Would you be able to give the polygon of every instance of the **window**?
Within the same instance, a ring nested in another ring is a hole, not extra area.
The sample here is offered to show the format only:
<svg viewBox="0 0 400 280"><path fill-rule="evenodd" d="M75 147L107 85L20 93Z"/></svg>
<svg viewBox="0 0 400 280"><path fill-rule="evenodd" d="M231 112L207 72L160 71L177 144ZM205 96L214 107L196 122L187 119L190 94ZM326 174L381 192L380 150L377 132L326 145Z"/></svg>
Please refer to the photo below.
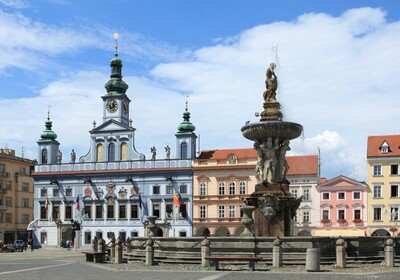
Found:
<svg viewBox="0 0 400 280"><path fill-rule="evenodd" d="M6 205L7 207L11 207L12 205L12 198L8 196L6 198Z"/></svg>
<svg viewBox="0 0 400 280"><path fill-rule="evenodd" d="M131 207L131 219L139 219L139 205L137 204L132 204Z"/></svg>
<svg viewBox="0 0 400 280"><path fill-rule="evenodd" d="M87 219L91 219L92 217L92 205L85 205L84 208L84 214Z"/></svg>
<svg viewBox="0 0 400 280"><path fill-rule="evenodd" d="M399 190L399 186L397 185L391 185L391 195L392 199L394 197L399 197L400 195Z"/></svg>
<svg viewBox="0 0 400 280"><path fill-rule="evenodd" d="M47 219L47 210L45 206L43 204L40 208L40 219L43 220Z"/></svg>
<svg viewBox="0 0 400 280"><path fill-rule="evenodd" d="M56 220L60 219L60 205L54 205L53 203L53 208L52 217L55 221Z"/></svg>
<svg viewBox="0 0 400 280"><path fill-rule="evenodd" d="M21 188L22 192L29 192L29 183L25 182L22 182L22 184Z"/></svg>
<svg viewBox="0 0 400 280"><path fill-rule="evenodd" d="M310 201L310 189L304 189L303 192L303 197L304 201Z"/></svg>
<svg viewBox="0 0 400 280"><path fill-rule="evenodd" d="M96 219L103 219L103 205L96 205Z"/></svg>
<svg viewBox="0 0 400 280"><path fill-rule="evenodd" d="M65 205L65 219L72 219L72 206L70 205Z"/></svg>
<svg viewBox="0 0 400 280"><path fill-rule="evenodd" d="M72 195L72 188L67 188L65 191L65 193L67 197L71 197Z"/></svg>
<svg viewBox="0 0 400 280"><path fill-rule="evenodd" d="M124 245L125 242L124 242L126 239L126 232L124 231L120 231L119 234L120 241L121 240L122 240Z"/></svg>
<svg viewBox="0 0 400 280"><path fill-rule="evenodd" d="M229 182L229 195L235 195L235 192L236 186L235 182Z"/></svg>
<svg viewBox="0 0 400 280"><path fill-rule="evenodd" d="M5 222L8 223L12 223L11 214L12 213L6 213L5 218Z"/></svg>
<svg viewBox="0 0 400 280"><path fill-rule="evenodd" d="M322 213L322 219L325 220L329 220L329 210L323 210Z"/></svg>
<svg viewBox="0 0 400 280"><path fill-rule="evenodd" d="M203 182L201 182L200 185L200 196L205 196L206 194L206 184Z"/></svg>
<svg viewBox="0 0 400 280"><path fill-rule="evenodd" d="M114 213L114 205L107 205L107 219L113 219L115 218Z"/></svg>
<svg viewBox="0 0 400 280"><path fill-rule="evenodd" d="M391 166L391 175L399 175L399 174L398 170L399 172L398 165L396 164L392 165Z"/></svg>
<svg viewBox="0 0 400 280"><path fill-rule="evenodd" d="M391 217L390 221L399 221L399 213L400 207L391 207Z"/></svg>
<svg viewBox="0 0 400 280"><path fill-rule="evenodd" d="M373 218L374 221L381 221L382 219L382 208L380 207L374 207Z"/></svg>
<svg viewBox="0 0 400 280"><path fill-rule="evenodd" d="M6 173L5 164L0 164L0 173Z"/></svg>
<svg viewBox="0 0 400 280"><path fill-rule="evenodd" d="M345 220L345 210L338 210L338 220Z"/></svg>
<svg viewBox="0 0 400 280"><path fill-rule="evenodd" d="M110 143L108 146L108 161L115 161L115 145L114 143Z"/></svg>
<svg viewBox="0 0 400 280"><path fill-rule="evenodd" d="M357 220L361 220L361 210L359 209L355 209L354 212L354 219Z"/></svg>
<svg viewBox="0 0 400 280"><path fill-rule="evenodd" d="M234 218L235 216L235 206L233 205L229 205L229 218Z"/></svg>
<svg viewBox="0 0 400 280"><path fill-rule="evenodd" d="M47 164L47 151L48 150L44 149L42 151L42 164Z"/></svg>
<svg viewBox="0 0 400 280"><path fill-rule="evenodd" d="M326 192L322 193L322 199L325 200L329 200L330 198L330 193L329 192Z"/></svg>
<svg viewBox="0 0 400 280"><path fill-rule="evenodd" d="M22 198L22 207L25 208L29 208L29 199L27 198Z"/></svg>
<svg viewBox="0 0 400 280"><path fill-rule="evenodd" d="M388 147L386 146L382 146L381 149L381 153L383 154L387 154L388 152Z"/></svg>
<svg viewBox="0 0 400 280"><path fill-rule="evenodd" d="M127 218L126 213L126 205L119 205L119 219L125 219Z"/></svg>
<svg viewBox="0 0 400 280"><path fill-rule="evenodd" d="M382 196L382 192L381 185L375 185L374 188L374 198L381 198Z"/></svg>
<svg viewBox="0 0 400 280"><path fill-rule="evenodd" d="M239 185L239 194L242 195L246 194L246 182L242 181L241 181Z"/></svg>
<svg viewBox="0 0 400 280"><path fill-rule="evenodd" d="M152 215L158 217L156 218L160 218L160 205L156 203L154 205L153 203L152 210Z"/></svg>
<svg viewBox="0 0 400 280"><path fill-rule="evenodd" d="M345 198L345 192L338 192L338 200L344 200Z"/></svg>
<svg viewBox="0 0 400 280"><path fill-rule="evenodd" d="M167 185L166 188L166 194L173 194L173 186L171 185Z"/></svg>
<svg viewBox="0 0 400 280"><path fill-rule="evenodd" d="M26 175L26 169L22 167L18 168L20 169L19 172L20 175Z"/></svg>
<svg viewBox="0 0 400 280"><path fill-rule="evenodd" d="M47 195L47 189L41 189L40 192L40 196L42 197L46 197Z"/></svg>
<svg viewBox="0 0 400 280"><path fill-rule="evenodd" d="M96 234L97 239L100 240L98 239L102 238L102 231L97 231Z"/></svg>
<svg viewBox="0 0 400 280"><path fill-rule="evenodd" d="M21 223L26 224L30 223L29 222L29 214L22 214L21 219Z"/></svg>
<svg viewBox="0 0 400 280"><path fill-rule="evenodd" d="M305 223L309 223L310 221L310 215L309 211L304 211L303 214L303 222Z"/></svg>
<svg viewBox="0 0 400 280"><path fill-rule="evenodd" d="M84 233L85 239L85 244L91 244L91 238L92 240L91 236L91 232L89 231L90 232L86 232Z"/></svg>
<svg viewBox="0 0 400 280"><path fill-rule="evenodd" d="M153 188L153 194L160 194L160 186L158 185L154 185Z"/></svg>
<svg viewBox="0 0 400 280"><path fill-rule="evenodd" d="M357 200L361 199L361 192L357 191L358 192L353 192L353 200Z"/></svg>
<svg viewBox="0 0 400 280"><path fill-rule="evenodd" d="M139 235L138 236L138 231L131 231L131 237L138 237Z"/></svg>
<svg viewBox="0 0 400 280"><path fill-rule="evenodd" d="M102 162L103 160L103 146L102 144L98 144L96 148L97 153L96 154L96 158L98 162Z"/></svg>
<svg viewBox="0 0 400 280"><path fill-rule="evenodd" d="M180 214L180 216L183 218L187 218L187 204L183 203L182 202L179 208Z"/></svg>
<svg viewBox="0 0 400 280"><path fill-rule="evenodd" d="M120 146L120 157L121 161L128 160L128 145L126 143L122 143Z"/></svg>
<svg viewBox="0 0 400 280"><path fill-rule="evenodd" d="M186 231L179 231L179 237L186 237L187 235Z"/></svg>
<svg viewBox="0 0 400 280"><path fill-rule="evenodd" d="M186 159L187 157L187 144L188 143L184 142L182 143L180 149L181 147L181 158Z"/></svg>
<svg viewBox="0 0 400 280"><path fill-rule="evenodd" d="M53 188L53 197L59 197L59 189L57 188Z"/></svg>
<svg viewBox="0 0 400 280"><path fill-rule="evenodd" d="M291 189L290 191L293 197L297 198L298 196L298 190L296 189Z"/></svg>
<svg viewBox="0 0 400 280"><path fill-rule="evenodd" d="M218 207L218 218L224 218L225 214L225 206L221 205L219 206Z"/></svg>
<svg viewBox="0 0 400 280"><path fill-rule="evenodd" d="M373 168L373 175L376 176L380 176L382 175L381 170L381 165L374 165Z"/></svg>
<svg viewBox="0 0 400 280"><path fill-rule="evenodd" d="M173 204L171 203L166 203L166 218L169 219L173 218Z"/></svg>
<svg viewBox="0 0 400 280"><path fill-rule="evenodd" d="M200 214L199 213L200 218L206 218L206 207L205 205L201 205L199 208Z"/></svg>
<svg viewBox="0 0 400 280"><path fill-rule="evenodd" d="M187 194L187 185L183 184L181 185L180 186L180 193L183 194Z"/></svg>
<svg viewBox="0 0 400 280"><path fill-rule="evenodd" d="M219 182L218 187L219 185L218 190L219 190L218 194L221 195L225 195L225 186L224 182Z"/></svg>
<svg viewBox="0 0 400 280"><path fill-rule="evenodd" d="M7 190L11 190L12 188L12 184L10 180L7 180L5 185Z"/></svg>

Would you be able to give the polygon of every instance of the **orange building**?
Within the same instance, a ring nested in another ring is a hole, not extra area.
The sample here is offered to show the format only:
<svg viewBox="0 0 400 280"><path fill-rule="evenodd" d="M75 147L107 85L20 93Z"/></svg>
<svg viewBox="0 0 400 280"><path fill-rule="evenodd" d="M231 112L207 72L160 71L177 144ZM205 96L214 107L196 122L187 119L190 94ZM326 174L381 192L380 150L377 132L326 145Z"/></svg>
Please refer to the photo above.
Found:
<svg viewBox="0 0 400 280"><path fill-rule="evenodd" d="M236 235L240 235L244 228L240 221L241 213L240 208L245 205L242 200L243 196L251 194L255 191L255 186L259 180L255 170L257 159L257 153L255 149L251 148L241 149L203 150L200 155L193 163L194 180L193 185L193 236L210 235L221 236ZM318 156L288 156L287 159L290 168L287 176L289 181L295 183L295 189L301 191L304 184L314 187L319 182L318 165ZM301 230L296 228L294 234ZM315 180L315 185L310 183ZM304 224L300 223L300 227Z"/></svg>

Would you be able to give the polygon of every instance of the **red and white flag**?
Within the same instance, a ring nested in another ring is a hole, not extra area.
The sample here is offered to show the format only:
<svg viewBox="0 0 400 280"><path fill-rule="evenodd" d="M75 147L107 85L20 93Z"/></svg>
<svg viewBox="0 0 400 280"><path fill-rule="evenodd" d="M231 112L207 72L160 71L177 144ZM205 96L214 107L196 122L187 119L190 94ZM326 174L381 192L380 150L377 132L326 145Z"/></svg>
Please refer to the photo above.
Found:
<svg viewBox="0 0 400 280"><path fill-rule="evenodd" d="M80 211L78 210L80 210L80 206L79 195L78 195L75 203L76 205L75 206L76 210Z"/></svg>

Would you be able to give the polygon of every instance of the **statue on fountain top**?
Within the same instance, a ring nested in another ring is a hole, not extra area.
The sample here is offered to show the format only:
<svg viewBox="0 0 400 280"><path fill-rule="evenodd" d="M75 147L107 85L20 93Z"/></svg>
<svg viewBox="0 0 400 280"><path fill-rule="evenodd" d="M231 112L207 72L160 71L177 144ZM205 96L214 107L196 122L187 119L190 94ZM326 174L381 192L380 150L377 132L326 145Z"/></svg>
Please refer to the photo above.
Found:
<svg viewBox="0 0 400 280"><path fill-rule="evenodd" d="M265 82L266 86L266 90L263 95L264 99L264 102L276 102L276 92L278 85L278 81L274 71L276 67L275 63L271 63L266 73L266 80Z"/></svg>

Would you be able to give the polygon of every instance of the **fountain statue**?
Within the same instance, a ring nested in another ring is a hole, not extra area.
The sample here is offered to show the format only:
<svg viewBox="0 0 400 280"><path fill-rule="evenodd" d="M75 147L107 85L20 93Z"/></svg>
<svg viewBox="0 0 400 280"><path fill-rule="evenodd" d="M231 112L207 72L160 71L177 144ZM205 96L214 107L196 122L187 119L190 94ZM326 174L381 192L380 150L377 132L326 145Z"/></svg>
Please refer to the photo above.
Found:
<svg viewBox="0 0 400 280"><path fill-rule="evenodd" d="M253 215L254 221L251 228L254 236L289 236L293 234L292 221L300 204L301 200L292 196L289 191L289 182L286 177L288 171L290 167L286 159L286 154L290 149L290 140L297 138L301 135L303 128L299 123L287 122L282 120L281 106L277 99L278 80L275 71L276 65L272 62L266 72L266 89L263 95L264 98L263 111L260 115L260 121L256 123L247 123L241 129L244 137L250 140L254 141L254 148L256 149L258 156L256 167L256 172L259 178L259 182L256 186L254 193L244 199L247 206L253 206L248 209L254 209ZM245 235L249 235L249 221L244 221L246 229ZM248 212L246 217L252 216Z"/></svg>

